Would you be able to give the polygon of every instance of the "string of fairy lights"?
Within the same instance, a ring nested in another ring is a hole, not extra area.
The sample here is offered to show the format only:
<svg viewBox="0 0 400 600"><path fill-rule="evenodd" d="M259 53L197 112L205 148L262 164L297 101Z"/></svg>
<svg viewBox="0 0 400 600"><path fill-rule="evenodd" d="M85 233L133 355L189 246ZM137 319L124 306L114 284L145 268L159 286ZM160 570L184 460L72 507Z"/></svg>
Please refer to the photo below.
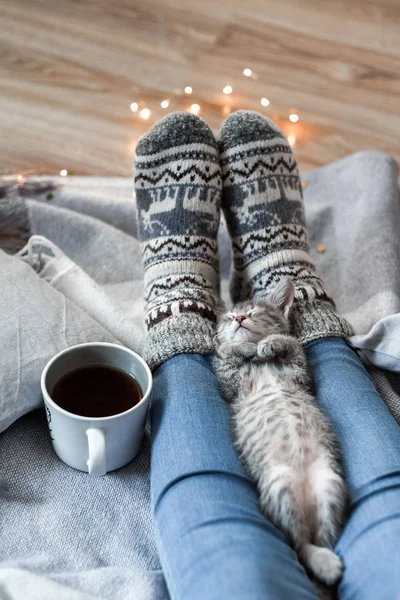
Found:
<svg viewBox="0 0 400 600"><path fill-rule="evenodd" d="M140 119L147 122L152 116L152 111L144 100L139 102L135 101L130 104L130 109L133 113L137 114ZM187 109L194 114L198 115L201 113L202 109L201 105L197 102L191 104ZM245 68L242 72L243 76L249 78L256 80L258 79L258 75L249 68ZM288 118L291 123L297 123L300 118L296 110L291 110L289 113ZM171 97L163 99L159 104L162 109L168 109L171 104L173 93ZM232 84L226 84L222 89L222 93L227 96L230 96L234 90ZM270 100L264 96L260 98L260 103L263 108L270 106ZM183 93L189 96L193 94L193 90L192 86L188 85L183 88Z"/></svg>
<svg viewBox="0 0 400 600"><path fill-rule="evenodd" d="M133 101L130 105L130 111L143 122L149 121L158 107L164 110L168 110L174 103L177 99L182 97L182 90L184 95L189 97L194 95L194 90L191 85L187 85L182 89L176 90L167 97L158 102L157 106L148 104L145 100ZM0 179L14 180L17 185L24 184L29 175L38 175L38 170L30 169L31 170L18 173L14 175L8 175ZM197 101L187 106L187 110L196 115L200 115L203 111L201 104ZM290 109L287 114L287 118L291 124L299 123L300 117L296 109ZM247 67L242 70L242 76L255 80L259 79L258 75L251 69ZM234 92L234 88L232 83L227 83L222 88L222 93L226 96L231 97ZM287 138L291 147L296 143L296 134L293 130L287 134ZM270 107L271 103L267 97L263 96L260 99L260 105L264 108ZM232 109L228 106L221 106L223 116L227 116ZM60 177L67 177L69 173L66 168L62 168L59 172Z"/></svg>

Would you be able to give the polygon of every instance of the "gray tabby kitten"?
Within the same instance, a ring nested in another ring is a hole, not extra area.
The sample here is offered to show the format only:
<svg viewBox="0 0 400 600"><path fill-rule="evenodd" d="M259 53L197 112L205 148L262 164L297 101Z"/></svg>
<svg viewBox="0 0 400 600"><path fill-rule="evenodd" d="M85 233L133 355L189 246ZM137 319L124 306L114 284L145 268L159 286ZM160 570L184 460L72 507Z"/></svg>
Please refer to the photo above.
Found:
<svg viewBox="0 0 400 600"><path fill-rule="evenodd" d="M231 402L236 443L248 470L257 483L261 507L270 520L284 532L306 568L325 584L332 585L341 578L343 567L341 560L332 550L343 522L346 503L346 491L340 468L334 436L309 390L309 382L304 351L296 338L290 335L288 315L294 296L294 287L289 279L280 282L272 294L264 301L250 301L239 304L219 319L214 366L224 398Z"/></svg>

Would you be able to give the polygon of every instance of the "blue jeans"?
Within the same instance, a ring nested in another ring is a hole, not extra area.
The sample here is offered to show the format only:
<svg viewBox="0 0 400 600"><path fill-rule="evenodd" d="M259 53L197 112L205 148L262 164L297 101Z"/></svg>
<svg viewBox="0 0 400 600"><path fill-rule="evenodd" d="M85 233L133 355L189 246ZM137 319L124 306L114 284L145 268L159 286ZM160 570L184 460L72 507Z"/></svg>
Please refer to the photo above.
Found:
<svg viewBox="0 0 400 600"><path fill-rule="evenodd" d="M207 600L316 600L316 596L303 568L283 535L259 512L256 488L246 475L232 444L228 407L221 398L209 359L199 355L179 355L166 362L155 373L152 406L152 505L160 557L172 599ZM341 339L329 338L308 344L307 354L315 382L316 397L337 435L344 456L344 468L351 499L351 515L336 548L345 565L345 573L339 588L339 597L348 600L397 600L400 596L400 428L390 414L357 356Z"/></svg>

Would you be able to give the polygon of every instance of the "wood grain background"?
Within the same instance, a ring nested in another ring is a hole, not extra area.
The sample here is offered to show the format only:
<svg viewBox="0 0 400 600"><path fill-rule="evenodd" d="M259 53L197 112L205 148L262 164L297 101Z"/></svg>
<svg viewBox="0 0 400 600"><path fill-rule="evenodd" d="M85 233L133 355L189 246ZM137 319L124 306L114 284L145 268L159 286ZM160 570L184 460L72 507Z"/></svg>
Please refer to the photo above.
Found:
<svg viewBox="0 0 400 600"><path fill-rule="evenodd" d="M72 174L93 175L130 175L135 143L150 124L167 112L159 107L164 98L172 98L169 110L187 109L192 102L200 103L203 117L217 130L225 113L238 107L260 110L276 119L288 134L296 135L294 148L302 170L322 165L361 149L376 148L390 153L400 160L400 6L399 0L164 0L0 0L0 173L14 173L30 169L45 173L57 173L64 167ZM145 122L131 112L129 106L132 101L144 101L152 111L151 119ZM296 108L301 118L298 124L290 124L287 118L291 108ZM257 73L258 80L246 79L241 72L247 66ZM230 83L235 91L229 98L222 93L223 86ZM261 96L267 96L272 104L264 110L260 105ZM184 85L192 85L194 92L190 97L183 93Z"/></svg>

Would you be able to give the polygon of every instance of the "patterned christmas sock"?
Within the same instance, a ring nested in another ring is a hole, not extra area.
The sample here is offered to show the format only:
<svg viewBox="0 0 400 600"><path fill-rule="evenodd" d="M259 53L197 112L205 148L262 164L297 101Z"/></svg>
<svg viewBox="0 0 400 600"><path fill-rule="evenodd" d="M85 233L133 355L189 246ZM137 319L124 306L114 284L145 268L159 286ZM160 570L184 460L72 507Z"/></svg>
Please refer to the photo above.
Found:
<svg viewBox="0 0 400 600"><path fill-rule="evenodd" d="M219 136L220 159L223 179L223 193L222 206L232 240L234 266L231 282L231 295L234 302L250 297L265 297L282 278L288 277L293 281L295 288L295 298L291 313L293 333L304 343L323 337L332 336L346 337L351 334L351 329L347 322L336 313L334 303L326 293L323 282L317 275L309 251L301 185L296 162L286 138L275 124L258 113L247 111L239 111L229 116L223 123Z"/></svg>
<svg viewBox="0 0 400 600"><path fill-rule="evenodd" d="M154 126L139 142L136 149L135 166L135 186L145 279L146 324L148 331L145 355L149 365L154 368L172 356L182 353L196 353L207 354L213 351L213 334L216 317L215 309L219 287L219 264L217 246L217 235L220 219L220 205L222 182L216 141L210 129L202 119L191 114L178 112L169 115Z"/></svg>

